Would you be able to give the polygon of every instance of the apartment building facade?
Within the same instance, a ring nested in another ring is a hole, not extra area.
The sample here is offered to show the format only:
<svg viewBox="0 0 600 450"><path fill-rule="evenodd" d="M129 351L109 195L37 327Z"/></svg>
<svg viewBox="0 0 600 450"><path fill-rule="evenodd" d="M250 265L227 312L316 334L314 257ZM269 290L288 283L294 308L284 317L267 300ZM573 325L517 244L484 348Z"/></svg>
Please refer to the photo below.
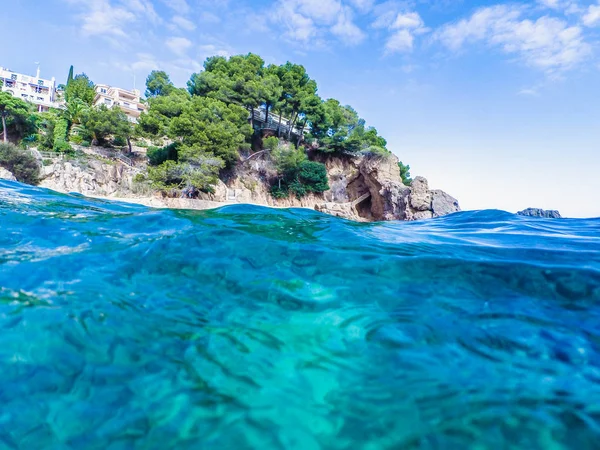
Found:
<svg viewBox="0 0 600 450"><path fill-rule="evenodd" d="M40 70L38 69L35 77L15 72L0 66L0 79L2 82L2 91L8 92L13 96L37 105L39 113L50 110L48 109L58 107L56 100L56 81L54 77L50 79L45 79L40 77Z"/></svg>
<svg viewBox="0 0 600 450"><path fill-rule="evenodd" d="M106 105L109 109L117 105L127 116L129 121L136 124L142 112L147 112L147 105L141 102L140 91L136 89L132 90L128 90L101 84L95 85L96 95L94 102L94 106L98 107L101 105Z"/></svg>

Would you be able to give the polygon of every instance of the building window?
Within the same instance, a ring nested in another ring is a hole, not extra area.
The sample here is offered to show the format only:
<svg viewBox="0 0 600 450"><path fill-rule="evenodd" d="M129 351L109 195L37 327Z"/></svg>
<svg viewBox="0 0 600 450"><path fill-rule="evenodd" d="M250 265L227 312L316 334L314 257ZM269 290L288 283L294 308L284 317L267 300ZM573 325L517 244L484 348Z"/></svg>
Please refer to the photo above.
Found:
<svg viewBox="0 0 600 450"><path fill-rule="evenodd" d="M15 74L11 74L11 80L12 80L16 81L17 79L17 75Z"/></svg>
<svg viewBox="0 0 600 450"><path fill-rule="evenodd" d="M108 105L110 105L112 103L110 99L105 99L105 103Z"/></svg>
<svg viewBox="0 0 600 450"><path fill-rule="evenodd" d="M23 98L28 98L28 95L26 94L21 94Z"/></svg>
<svg viewBox="0 0 600 450"><path fill-rule="evenodd" d="M122 104L127 107L131 106L130 105L129 103L125 102Z"/></svg>
<svg viewBox="0 0 600 450"><path fill-rule="evenodd" d="M43 86L44 84L43 80L38 80L38 85Z"/></svg>
<svg viewBox="0 0 600 450"><path fill-rule="evenodd" d="M108 91L104 88L102 88L100 89L101 93L106 94L107 92Z"/></svg>
<svg viewBox="0 0 600 450"><path fill-rule="evenodd" d="M37 97L37 100L42 101L44 101L44 98L42 97Z"/></svg>

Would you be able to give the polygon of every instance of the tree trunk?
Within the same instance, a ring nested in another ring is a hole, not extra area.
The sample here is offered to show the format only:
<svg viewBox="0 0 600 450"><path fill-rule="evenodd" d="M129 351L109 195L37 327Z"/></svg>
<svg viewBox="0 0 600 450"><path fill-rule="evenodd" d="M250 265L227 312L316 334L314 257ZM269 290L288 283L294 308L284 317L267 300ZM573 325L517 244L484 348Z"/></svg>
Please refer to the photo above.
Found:
<svg viewBox="0 0 600 450"><path fill-rule="evenodd" d="M293 113L292 116L292 118L289 124L288 135L288 141L292 140L291 139L292 130L296 122L298 115L297 113Z"/></svg>
<svg viewBox="0 0 600 450"><path fill-rule="evenodd" d="M132 151L132 146L130 137L128 135L127 139L127 143L129 151L130 156L133 152Z"/></svg>
<svg viewBox="0 0 600 450"><path fill-rule="evenodd" d="M298 142L297 146L300 146L303 141L303 137L304 137L303 133L305 126L305 124L303 124L301 130L300 128L300 133L298 138Z"/></svg>
<svg viewBox="0 0 600 450"><path fill-rule="evenodd" d="M281 137L281 128L282 118L282 114L281 110L279 116L278 131L278 137Z"/></svg>
<svg viewBox="0 0 600 450"><path fill-rule="evenodd" d="M3 143L4 141L6 143L8 140L7 136L6 121L6 117L4 113L3 112L1 116L2 118L3 139Z"/></svg>
<svg viewBox="0 0 600 450"><path fill-rule="evenodd" d="M265 121L265 127L268 127L269 111L269 105L267 102L266 106Z"/></svg>

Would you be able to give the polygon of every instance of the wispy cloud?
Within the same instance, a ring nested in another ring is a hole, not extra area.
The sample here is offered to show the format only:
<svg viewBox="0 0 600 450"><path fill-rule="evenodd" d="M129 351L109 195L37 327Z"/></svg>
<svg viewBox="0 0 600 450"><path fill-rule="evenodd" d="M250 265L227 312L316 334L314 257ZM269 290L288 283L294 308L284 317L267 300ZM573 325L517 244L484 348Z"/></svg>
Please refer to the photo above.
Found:
<svg viewBox="0 0 600 450"><path fill-rule="evenodd" d="M184 15L188 14L191 10L190 6L189 5L186 0L162 0L164 4L168 6L170 8L176 13L180 15Z"/></svg>
<svg viewBox="0 0 600 450"><path fill-rule="evenodd" d="M166 40L166 46L174 53L181 56L185 55L192 45L192 43L189 39L182 37L171 37Z"/></svg>
<svg viewBox="0 0 600 450"><path fill-rule="evenodd" d="M177 27L183 30L188 31L192 31L196 29L196 25L190 20L182 16L177 15L172 18L172 23Z"/></svg>
<svg viewBox="0 0 600 450"><path fill-rule="evenodd" d="M470 17L442 27L435 34L435 38L449 49L456 51L461 49L468 43L482 42L491 47L498 48L504 53L516 55L527 64L540 69L549 74L554 74L570 69L586 60L591 52L591 46L585 41L581 27L577 25L570 25L564 20L548 16L543 16L536 19L525 18L526 9L520 6L498 5L479 9Z"/></svg>

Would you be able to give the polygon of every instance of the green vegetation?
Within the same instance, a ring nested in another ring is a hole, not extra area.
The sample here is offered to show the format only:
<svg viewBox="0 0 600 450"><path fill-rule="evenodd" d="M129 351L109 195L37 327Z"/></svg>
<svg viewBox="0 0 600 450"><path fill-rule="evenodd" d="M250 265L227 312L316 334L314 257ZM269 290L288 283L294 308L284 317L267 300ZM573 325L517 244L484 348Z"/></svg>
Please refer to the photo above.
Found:
<svg viewBox="0 0 600 450"><path fill-rule="evenodd" d="M40 150L72 153L74 143L84 146L95 145L132 148L132 139L140 138L155 145L148 148L149 170L144 183L168 192L183 190L187 193L212 190L221 170L233 168L242 159L239 152L254 149L253 155L271 159L277 172L269 181L273 186L273 194L280 197L292 194L301 197L309 193L319 193L328 189L325 165L314 161L315 153L386 156L390 154L386 142L373 127L369 127L353 108L334 99L322 99L318 94L318 86L303 66L289 62L281 65L267 65L260 56L251 53L228 58L217 56L206 59L203 72L192 74L186 89L176 88L165 71L154 70L146 78L147 110L134 128L119 107L92 106L96 95L94 83L83 73L74 76L71 65L65 88L65 108L35 114L28 104L5 93L0 93L3 139L37 144ZM409 167L400 164L403 182L410 182Z"/></svg>
<svg viewBox="0 0 600 450"><path fill-rule="evenodd" d="M178 157L177 151L178 143L174 143L167 146L161 148L153 146L147 149L147 155L149 162L150 166L158 166L168 160L177 161Z"/></svg>
<svg viewBox="0 0 600 450"><path fill-rule="evenodd" d="M11 127L15 132L17 140L26 136L25 131L28 127L27 121L30 121L31 111L30 105L20 99L13 97L9 92L0 92L0 116L2 124L2 130L3 142L8 142L8 137Z"/></svg>
<svg viewBox="0 0 600 450"><path fill-rule="evenodd" d="M92 106L96 94L95 93L94 84L84 72L75 76L67 85L65 91L65 100L70 103L78 99L88 106Z"/></svg>
<svg viewBox="0 0 600 450"><path fill-rule="evenodd" d="M163 71L159 71L153 70L149 75L146 80L146 90L145 95L149 100L149 98L167 95L176 89L169 77L167 73Z"/></svg>
<svg viewBox="0 0 600 450"><path fill-rule="evenodd" d="M17 180L21 182L35 185L39 183L40 179L40 168L38 163L34 156L29 153L29 151L20 149L12 143L0 143L0 167L4 167L14 175Z"/></svg>
<svg viewBox="0 0 600 450"><path fill-rule="evenodd" d="M409 186L412 184L413 179L411 178L410 169L410 165L404 165L401 160L398 164L399 165L400 173L401 178L404 185Z"/></svg>

